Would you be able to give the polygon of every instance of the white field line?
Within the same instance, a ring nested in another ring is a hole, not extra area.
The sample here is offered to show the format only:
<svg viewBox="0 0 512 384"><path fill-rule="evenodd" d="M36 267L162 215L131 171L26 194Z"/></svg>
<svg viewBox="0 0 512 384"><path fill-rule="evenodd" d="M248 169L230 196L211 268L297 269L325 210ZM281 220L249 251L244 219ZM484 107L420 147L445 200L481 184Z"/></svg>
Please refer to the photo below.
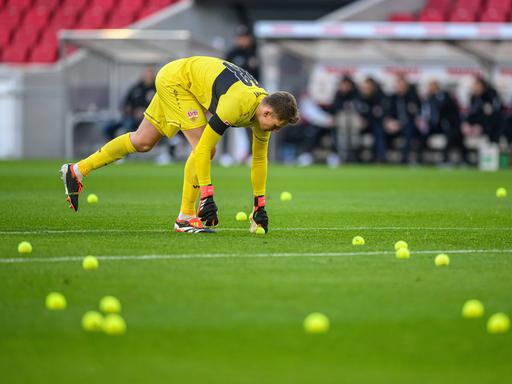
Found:
<svg viewBox="0 0 512 384"><path fill-rule="evenodd" d="M125 255L113 256L115 255L96 256L100 260L110 261L135 260L162 260L185 259L210 259L233 258L247 259L248 258L270 258L293 257L333 257L356 256L387 255L392 255L395 253L386 249L385 251L353 252L314 252L292 253L255 253L251 254L233 253L190 254L145 255ZM50 262L79 262L83 260L83 256L64 256L60 257L36 258L29 257L7 258L0 258L0 264ZM508 253L512 254L512 249L459 249L457 250L421 250L412 252L413 254L436 254L441 253L454 254L477 253Z"/></svg>
<svg viewBox="0 0 512 384"><path fill-rule="evenodd" d="M395 226L380 227L362 226L355 226L353 227L301 227L279 228L270 228L271 231L354 231L358 230L379 231L393 231L397 230L404 231L410 230L419 231L423 230L432 231L512 231L512 227L417 227ZM0 235L26 235L49 234L59 234L114 233L161 233L174 232L173 228L167 229L80 229L58 230L49 229L31 230L16 230L0 231ZM218 232L231 231L248 231L248 228L218 228Z"/></svg>

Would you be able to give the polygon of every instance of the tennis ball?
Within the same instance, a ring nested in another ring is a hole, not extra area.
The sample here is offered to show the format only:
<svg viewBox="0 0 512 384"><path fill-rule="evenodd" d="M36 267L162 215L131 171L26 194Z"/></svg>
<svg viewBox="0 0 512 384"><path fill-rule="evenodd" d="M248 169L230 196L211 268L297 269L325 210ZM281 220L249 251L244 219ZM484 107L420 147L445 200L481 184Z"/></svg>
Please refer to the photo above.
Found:
<svg viewBox="0 0 512 384"><path fill-rule="evenodd" d="M410 251L406 248L399 248L396 252L396 258L401 259L409 259L410 257Z"/></svg>
<svg viewBox="0 0 512 384"><path fill-rule="evenodd" d="M92 256L87 256L83 259L82 263L83 269L88 270L94 270L98 268L99 264L98 260L96 257Z"/></svg>
<svg viewBox="0 0 512 384"><path fill-rule="evenodd" d="M505 198L507 195L507 190L505 188L501 187L496 190L496 197L499 198Z"/></svg>
<svg viewBox="0 0 512 384"><path fill-rule="evenodd" d="M361 236L355 236L352 240L352 245L357 246L364 245L365 243L365 241L363 237Z"/></svg>
<svg viewBox="0 0 512 384"><path fill-rule="evenodd" d="M241 211L236 214L236 220L239 221L247 221L248 219L247 214L244 212Z"/></svg>
<svg viewBox="0 0 512 384"><path fill-rule="evenodd" d="M84 330L89 331L98 331L102 330L103 317L99 312L95 311L88 311L83 315L82 320L82 326Z"/></svg>
<svg viewBox="0 0 512 384"><path fill-rule="evenodd" d="M266 233L263 227L259 226L258 226L255 231L256 234L260 235L264 235Z"/></svg>
<svg viewBox="0 0 512 384"><path fill-rule="evenodd" d="M98 196L95 194L89 194L87 197L87 202L90 204L94 204L98 203Z"/></svg>
<svg viewBox="0 0 512 384"><path fill-rule="evenodd" d="M435 260L434 261L436 266L448 266L450 262L448 255L444 254L438 254L435 258Z"/></svg>
<svg viewBox="0 0 512 384"><path fill-rule="evenodd" d="M105 296L100 300L100 304L99 305L102 312L111 314L114 313L119 313L121 310L121 304L117 298L112 296Z"/></svg>
<svg viewBox="0 0 512 384"><path fill-rule="evenodd" d="M478 318L483 316L484 312L484 307L481 301L474 299L465 302L462 309L462 316L469 319L472 318Z"/></svg>
<svg viewBox="0 0 512 384"><path fill-rule="evenodd" d="M285 191L280 194L280 200L283 201L288 201L292 200L292 194L289 192Z"/></svg>
<svg viewBox="0 0 512 384"><path fill-rule="evenodd" d="M303 322L303 326L306 332L311 334L315 334L324 333L328 332L330 327L330 322L327 316L321 313L315 312L310 314L305 318Z"/></svg>
<svg viewBox="0 0 512 384"><path fill-rule="evenodd" d="M66 298L60 293L56 292L52 292L46 296L46 305L47 309L55 311L56 310L62 310L66 308Z"/></svg>
<svg viewBox="0 0 512 384"><path fill-rule="evenodd" d="M397 251L401 248L405 248L408 249L408 245L407 242L403 241L404 240L400 240L396 242L394 246L395 251Z"/></svg>
<svg viewBox="0 0 512 384"><path fill-rule="evenodd" d="M103 332L109 335L123 335L126 331L126 324L124 319L120 315L116 314L107 314L103 320L102 325Z"/></svg>
<svg viewBox="0 0 512 384"><path fill-rule="evenodd" d="M504 333L508 331L510 327L510 320L508 316L506 314L502 313L494 313L488 320L487 324L487 328L488 332L493 334L500 333Z"/></svg>
<svg viewBox="0 0 512 384"><path fill-rule="evenodd" d="M30 243L26 241L23 241L19 243L18 248L18 252L21 254L28 254L32 252L32 246Z"/></svg>

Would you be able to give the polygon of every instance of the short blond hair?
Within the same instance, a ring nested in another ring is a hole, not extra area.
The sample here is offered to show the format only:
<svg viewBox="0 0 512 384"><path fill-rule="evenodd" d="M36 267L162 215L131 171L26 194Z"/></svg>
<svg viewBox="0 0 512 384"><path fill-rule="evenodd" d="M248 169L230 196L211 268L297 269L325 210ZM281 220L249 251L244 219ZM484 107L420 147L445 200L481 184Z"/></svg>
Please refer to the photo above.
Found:
<svg viewBox="0 0 512 384"><path fill-rule="evenodd" d="M271 107L276 114L279 119L286 121L290 124L295 124L299 121L299 116L297 104L295 97L291 93L284 91L279 91L266 96L263 100L264 103Z"/></svg>

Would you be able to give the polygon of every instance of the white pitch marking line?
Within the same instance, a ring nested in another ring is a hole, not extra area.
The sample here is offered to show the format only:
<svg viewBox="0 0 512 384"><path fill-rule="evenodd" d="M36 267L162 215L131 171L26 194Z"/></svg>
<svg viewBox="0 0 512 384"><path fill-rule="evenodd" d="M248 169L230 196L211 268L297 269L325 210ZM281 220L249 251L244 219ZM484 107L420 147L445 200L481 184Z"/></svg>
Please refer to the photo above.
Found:
<svg viewBox="0 0 512 384"><path fill-rule="evenodd" d="M360 226L358 227L302 227L280 228L270 228L271 231L345 231L368 230L380 231L407 230L420 230L437 231L435 230L446 231L450 230L457 231L512 231L512 227L398 227L380 227ZM170 228L168 229L81 229L59 230L46 229L38 230L22 230L0 231L0 235L20 235L43 234L65 234L100 233L160 233L175 232ZM227 231L248 231L248 228L218 228L218 232Z"/></svg>
<svg viewBox="0 0 512 384"><path fill-rule="evenodd" d="M251 254L229 253L195 254L178 254L156 255L122 255L116 256L112 255L100 256L96 256L100 260L116 261L121 260L161 260L184 259L209 259L232 258L255 258L290 257L333 257L356 256L387 255L393 255L394 252L386 250L384 251L352 252L326 252L282 253L257 253ZM35 258L30 257L18 258L10 258L0 259L0 264L25 263L50 262L78 262L83 260L83 256L65 256L61 257ZM460 249L458 250L421 250L411 252L414 254L435 254L442 253L453 254L476 253L508 253L512 254L512 249Z"/></svg>

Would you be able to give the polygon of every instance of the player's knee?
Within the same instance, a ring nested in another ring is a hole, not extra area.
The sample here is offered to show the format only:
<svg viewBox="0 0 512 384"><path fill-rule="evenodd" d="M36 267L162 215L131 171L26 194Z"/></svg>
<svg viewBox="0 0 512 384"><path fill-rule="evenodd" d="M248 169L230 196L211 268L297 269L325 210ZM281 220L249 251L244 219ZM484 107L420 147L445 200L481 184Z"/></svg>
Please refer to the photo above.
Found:
<svg viewBox="0 0 512 384"><path fill-rule="evenodd" d="M136 140L132 140L132 143L137 152L146 152L150 151L153 147L154 146L153 143L151 143L135 139Z"/></svg>

